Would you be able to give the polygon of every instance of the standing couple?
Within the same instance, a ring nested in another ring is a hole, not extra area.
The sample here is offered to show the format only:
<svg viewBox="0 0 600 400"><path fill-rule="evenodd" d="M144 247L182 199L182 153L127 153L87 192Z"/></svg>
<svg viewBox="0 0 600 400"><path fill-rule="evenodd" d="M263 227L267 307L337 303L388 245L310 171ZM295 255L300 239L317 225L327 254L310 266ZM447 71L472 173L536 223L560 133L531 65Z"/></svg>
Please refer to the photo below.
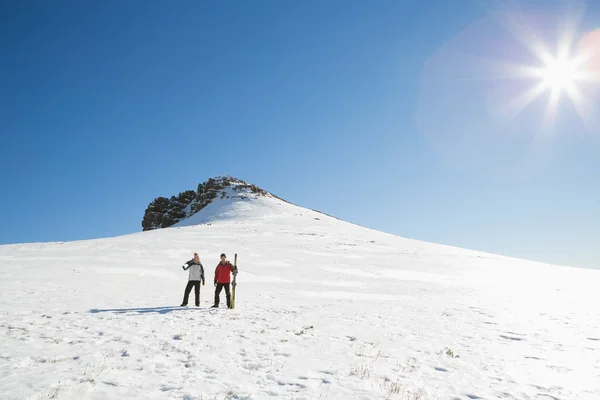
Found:
<svg viewBox="0 0 600 400"><path fill-rule="evenodd" d="M220 293L224 287L225 290L227 303L227 307L231 309L231 297L230 293L231 273L237 276L237 267L233 266L227 259L224 253L220 255L221 260L215 270L214 280L215 292L214 304L212 308L219 308ZM205 286L205 278L203 265L201 263L198 254L194 253L193 259L185 263L182 267L183 270L189 270L189 279L184 294L184 298L181 306L187 306L192 286L195 290L195 304L198 308L200 304L200 280Z"/></svg>

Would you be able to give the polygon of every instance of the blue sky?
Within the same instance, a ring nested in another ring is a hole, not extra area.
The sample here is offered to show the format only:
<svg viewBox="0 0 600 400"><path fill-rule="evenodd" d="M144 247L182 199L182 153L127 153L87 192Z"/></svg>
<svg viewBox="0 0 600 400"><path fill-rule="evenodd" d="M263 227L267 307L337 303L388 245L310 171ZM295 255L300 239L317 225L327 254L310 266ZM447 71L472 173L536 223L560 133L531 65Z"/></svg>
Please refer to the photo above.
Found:
<svg viewBox="0 0 600 400"><path fill-rule="evenodd" d="M586 133L573 112L562 111L554 133L538 140L525 123L509 135L483 108L490 86L439 86L435 78L467 68L471 59L461 58L462 50L483 49L498 56L516 57L485 23L476 25L491 12L483 1L360 1L158 2L110 1L82 2L52 1L5 1L0 10L0 170L2 186L0 243L71 240L113 236L140 231L143 213L150 200L192 188L209 177L226 174L242 178L302 206L313 208L366 226L407 237L548 262L586 267L600 267L600 164L598 135ZM522 4L529 14L559 17L560 1L527 1ZM592 22L600 20L600 5L589 3L582 26L584 30L598 29Z"/></svg>

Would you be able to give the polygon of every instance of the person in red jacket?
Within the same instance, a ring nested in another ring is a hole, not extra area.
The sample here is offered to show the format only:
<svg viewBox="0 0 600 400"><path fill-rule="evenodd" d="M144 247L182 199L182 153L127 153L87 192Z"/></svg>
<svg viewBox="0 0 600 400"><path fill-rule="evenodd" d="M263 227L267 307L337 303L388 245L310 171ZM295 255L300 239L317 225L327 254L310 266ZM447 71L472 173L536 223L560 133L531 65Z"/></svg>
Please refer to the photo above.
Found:
<svg viewBox="0 0 600 400"><path fill-rule="evenodd" d="M215 290L215 295L214 304L211 308L219 308L220 294L223 288L225 289L227 305L228 308L231 308L231 298L230 289L231 277L231 273L237 274L237 270L227 259L224 253L220 256L221 260L215 270L214 280Z"/></svg>

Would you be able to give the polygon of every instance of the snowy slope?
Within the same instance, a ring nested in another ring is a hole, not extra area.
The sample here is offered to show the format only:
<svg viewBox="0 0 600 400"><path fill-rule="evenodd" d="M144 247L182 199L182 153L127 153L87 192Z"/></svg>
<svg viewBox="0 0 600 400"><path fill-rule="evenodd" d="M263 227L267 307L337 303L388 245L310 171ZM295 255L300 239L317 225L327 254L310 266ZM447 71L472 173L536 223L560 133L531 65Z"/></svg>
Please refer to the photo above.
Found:
<svg viewBox="0 0 600 400"><path fill-rule="evenodd" d="M221 190L221 196L214 200L199 212L176 224L172 227L181 227L209 223L213 221L238 220L260 219L264 222L266 218L277 218L281 216L287 215L288 210L282 207L286 202L275 197L269 194L265 196L253 193L248 190L237 191L237 185L234 181L231 186Z"/></svg>
<svg viewBox="0 0 600 400"><path fill-rule="evenodd" d="M250 196L219 199L178 226L102 240L0 246L0 399L520 399L600 399L600 272L551 266L405 239L346 223L274 198ZM210 310L213 289L211 275L222 251L232 259L237 251L240 271L236 310ZM210 277L203 288L201 307L179 308L188 274L179 267L197 251Z"/></svg>

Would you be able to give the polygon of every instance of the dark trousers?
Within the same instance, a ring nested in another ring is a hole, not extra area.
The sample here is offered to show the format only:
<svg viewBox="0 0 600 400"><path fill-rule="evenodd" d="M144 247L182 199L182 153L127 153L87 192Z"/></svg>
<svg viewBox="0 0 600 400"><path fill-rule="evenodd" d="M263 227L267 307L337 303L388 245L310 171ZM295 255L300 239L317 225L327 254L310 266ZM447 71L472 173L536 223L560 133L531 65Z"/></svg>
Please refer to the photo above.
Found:
<svg viewBox="0 0 600 400"><path fill-rule="evenodd" d="M196 306L199 306L200 301L199 297L200 291L200 281L196 280L190 280L187 285L185 289L184 297L182 305L187 305L189 297L192 287L194 287L195 291L195 302Z"/></svg>
<svg viewBox="0 0 600 400"><path fill-rule="evenodd" d="M218 306L219 304L220 298L220 294L223 288L225 289L227 305L229 308L231 305L230 284L231 283L217 283L217 285L215 291L215 296L214 305Z"/></svg>

